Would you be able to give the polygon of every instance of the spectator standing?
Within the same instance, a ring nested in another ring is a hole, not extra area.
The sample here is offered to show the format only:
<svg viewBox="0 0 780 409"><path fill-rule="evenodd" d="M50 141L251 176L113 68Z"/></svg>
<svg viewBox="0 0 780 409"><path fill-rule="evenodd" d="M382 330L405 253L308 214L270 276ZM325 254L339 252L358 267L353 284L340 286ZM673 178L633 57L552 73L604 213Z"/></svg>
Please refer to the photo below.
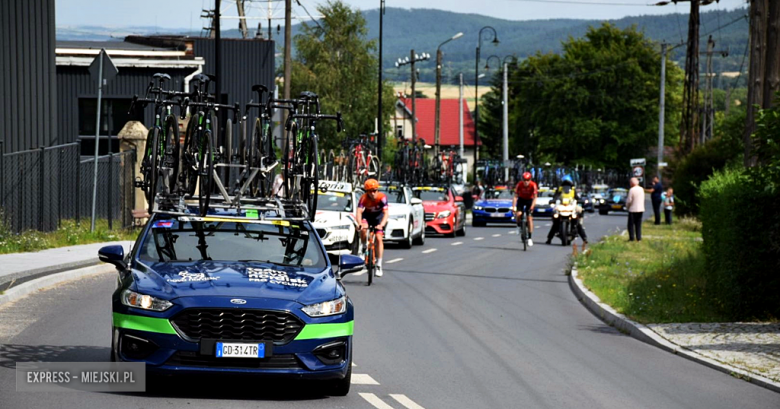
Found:
<svg viewBox="0 0 780 409"><path fill-rule="evenodd" d="M641 233L642 219L645 208L644 204L645 200L645 190L640 186L637 178L631 178L630 182L631 186L629 190L626 204L628 212L628 227L629 241L634 241L635 237L637 241L641 241Z"/></svg>
<svg viewBox="0 0 780 409"><path fill-rule="evenodd" d="M668 225L672 225L672 213L674 206L674 197L672 188L668 188L666 192L662 196L662 200L664 208L665 223Z"/></svg>
<svg viewBox="0 0 780 409"><path fill-rule="evenodd" d="M658 177L654 177L652 183L652 188L644 190L648 193L651 193L651 198L655 219L655 225L660 225L661 219L660 212L660 208L662 204L662 199L661 197L664 192L663 187Z"/></svg>
<svg viewBox="0 0 780 409"><path fill-rule="evenodd" d="M474 198L475 202L479 200L483 199L484 192L484 188L480 179L477 182L472 189L472 195Z"/></svg>

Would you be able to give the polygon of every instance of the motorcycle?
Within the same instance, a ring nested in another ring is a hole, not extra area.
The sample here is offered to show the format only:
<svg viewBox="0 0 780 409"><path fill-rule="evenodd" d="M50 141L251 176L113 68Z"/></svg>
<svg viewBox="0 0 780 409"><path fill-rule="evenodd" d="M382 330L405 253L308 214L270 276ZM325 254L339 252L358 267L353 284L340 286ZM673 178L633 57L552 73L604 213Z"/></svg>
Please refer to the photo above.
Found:
<svg viewBox="0 0 780 409"><path fill-rule="evenodd" d="M563 246L567 246L573 242L577 235L577 226L576 226L578 214L580 214L576 200L567 198L565 198L561 201L557 201L553 214L553 218L558 221L559 228L555 235L560 238Z"/></svg>

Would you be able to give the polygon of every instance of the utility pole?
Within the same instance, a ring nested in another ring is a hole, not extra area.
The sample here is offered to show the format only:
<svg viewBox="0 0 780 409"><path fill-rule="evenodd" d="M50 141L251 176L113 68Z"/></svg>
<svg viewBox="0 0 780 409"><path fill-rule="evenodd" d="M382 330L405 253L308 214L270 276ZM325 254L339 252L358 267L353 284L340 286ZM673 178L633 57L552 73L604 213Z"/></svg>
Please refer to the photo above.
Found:
<svg viewBox="0 0 780 409"><path fill-rule="evenodd" d="M661 43L661 66L660 85L659 108L659 118L658 141L657 164L657 175L660 181L662 178L661 163L663 163L664 155L664 137L665 115L665 81L666 73L667 43Z"/></svg>
<svg viewBox="0 0 780 409"><path fill-rule="evenodd" d="M236 0L237 11L239 18L239 30L242 34L242 38L246 39L248 35L248 31L244 6L244 0Z"/></svg>
<svg viewBox="0 0 780 409"><path fill-rule="evenodd" d="M405 65L411 65L411 89L412 97L411 95L412 107L412 140L413 146L416 142L416 91L415 89L417 74L415 67L415 63L421 61L426 61L430 59L430 55L426 53L419 55L415 54L413 48L410 52L410 56L404 59L399 58L395 65L397 68Z"/></svg>
<svg viewBox="0 0 780 409"><path fill-rule="evenodd" d="M464 132L463 125L464 127L463 110L463 75L461 72L459 75L459 146L459 155L461 159L464 159ZM463 168L463 173L467 172ZM465 177L464 180L465 183Z"/></svg>
<svg viewBox="0 0 780 409"><path fill-rule="evenodd" d="M713 83L712 79L714 75L712 67L712 59L713 53L720 53L724 57L729 55L729 50L714 50L715 43L710 34L708 41L707 50L704 54L706 55L706 86L704 98L704 106L702 110L702 130L700 142L702 144L712 139L714 131L714 106Z"/></svg>
<svg viewBox="0 0 780 409"><path fill-rule="evenodd" d="M508 139L508 68L508 64L504 61L503 68L503 82L502 86L503 90L503 104L503 151L504 179L505 183L509 183L509 168Z"/></svg>
<svg viewBox="0 0 780 409"><path fill-rule="evenodd" d="M291 0L285 0L285 25L284 40L285 44L284 53L283 99L290 99L291 64L292 66L291 57L291 15L292 11ZM286 121L286 115L281 120Z"/></svg>
<svg viewBox="0 0 780 409"><path fill-rule="evenodd" d="M462 37L463 33L460 32L443 42L437 47L436 56L436 82L435 105L435 127L434 129L435 141L434 155L438 157L440 146L440 115L441 87L442 55L441 47L451 41Z"/></svg>
<svg viewBox="0 0 780 409"><path fill-rule="evenodd" d="M385 12L385 0L381 0L379 12L380 20L379 30L378 71L378 102L377 129L378 137L377 155L381 162L384 142L383 122L382 105L383 81L383 45L382 41L383 35L383 16Z"/></svg>

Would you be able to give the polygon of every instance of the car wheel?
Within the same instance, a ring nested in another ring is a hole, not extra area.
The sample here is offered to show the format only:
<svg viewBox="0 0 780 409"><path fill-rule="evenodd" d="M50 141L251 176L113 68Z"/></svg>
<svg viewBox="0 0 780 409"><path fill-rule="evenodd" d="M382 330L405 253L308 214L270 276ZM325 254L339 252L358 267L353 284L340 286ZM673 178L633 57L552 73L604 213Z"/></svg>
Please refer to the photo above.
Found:
<svg viewBox="0 0 780 409"><path fill-rule="evenodd" d="M424 245L426 236L425 229L426 228L423 228L420 235L417 239L414 240L414 244L417 245Z"/></svg>
<svg viewBox="0 0 780 409"><path fill-rule="evenodd" d="M349 393L351 384L352 364L351 357L348 363L348 370L346 375L343 379L331 381L325 391L324 391L326 395L333 396L345 396Z"/></svg>
<svg viewBox="0 0 780 409"><path fill-rule="evenodd" d="M473 219L472 224L472 226L475 227L483 227L487 224L485 222L479 221L474 221Z"/></svg>
<svg viewBox="0 0 780 409"><path fill-rule="evenodd" d="M115 332L116 332L112 326L111 348L110 349L110 362L117 362L116 342Z"/></svg>
<svg viewBox="0 0 780 409"><path fill-rule="evenodd" d="M412 248L413 242L413 220L410 219L408 230L407 238L401 242L401 247L405 249L409 249Z"/></svg>
<svg viewBox="0 0 780 409"><path fill-rule="evenodd" d="M599 209L599 214L602 215L607 215L608 213L608 211L606 210Z"/></svg>
<svg viewBox="0 0 780 409"><path fill-rule="evenodd" d="M460 229L456 231L456 235L459 236L465 236L466 234L466 225L464 221L463 224Z"/></svg>

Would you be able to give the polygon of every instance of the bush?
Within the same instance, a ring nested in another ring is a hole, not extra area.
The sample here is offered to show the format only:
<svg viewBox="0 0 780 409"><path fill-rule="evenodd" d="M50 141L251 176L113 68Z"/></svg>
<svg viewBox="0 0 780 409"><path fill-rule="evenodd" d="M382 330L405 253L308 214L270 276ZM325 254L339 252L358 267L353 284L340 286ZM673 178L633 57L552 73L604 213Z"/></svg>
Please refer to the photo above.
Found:
<svg viewBox="0 0 780 409"><path fill-rule="evenodd" d="M718 137L696 148L677 164L673 177L673 184L675 196L675 212L681 216L699 214L699 200L697 193L702 182L708 179L714 172L725 168L727 164L738 158L742 150L740 142L724 137Z"/></svg>
<svg viewBox="0 0 780 409"><path fill-rule="evenodd" d="M763 319L780 317L780 213L775 209L780 199L779 191L766 172L760 172L754 169L746 170L736 168L717 172L707 181L701 184L699 195L704 249L709 277L707 282L716 297L736 319L752 318Z"/></svg>

